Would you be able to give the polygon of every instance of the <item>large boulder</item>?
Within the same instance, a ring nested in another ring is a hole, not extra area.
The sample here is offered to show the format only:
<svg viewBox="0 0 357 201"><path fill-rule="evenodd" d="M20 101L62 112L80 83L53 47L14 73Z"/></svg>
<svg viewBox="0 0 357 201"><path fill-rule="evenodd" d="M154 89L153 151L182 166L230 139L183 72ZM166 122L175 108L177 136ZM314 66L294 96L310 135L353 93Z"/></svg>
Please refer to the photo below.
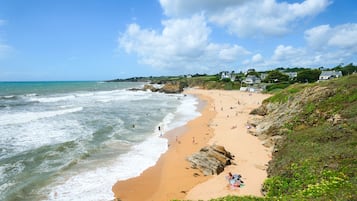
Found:
<svg viewBox="0 0 357 201"><path fill-rule="evenodd" d="M211 145L203 148L197 153L193 154L186 159L191 163L191 167L195 169L199 169L203 174L207 176L208 175L220 174L224 170L225 166L233 164L232 163L233 157L230 152L226 151L224 147L222 146L215 145Z"/></svg>
<svg viewBox="0 0 357 201"><path fill-rule="evenodd" d="M165 84L160 90L160 92L169 93L179 93L183 92L184 87L186 87L185 83L184 82L176 81L170 81L166 83Z"/></svg>

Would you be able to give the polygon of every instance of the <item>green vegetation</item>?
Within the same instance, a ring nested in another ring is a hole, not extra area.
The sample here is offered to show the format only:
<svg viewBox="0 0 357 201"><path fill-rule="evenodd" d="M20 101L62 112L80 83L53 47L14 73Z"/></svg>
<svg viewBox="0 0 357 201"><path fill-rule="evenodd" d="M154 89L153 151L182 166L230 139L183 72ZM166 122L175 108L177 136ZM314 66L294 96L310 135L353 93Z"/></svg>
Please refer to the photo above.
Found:
<svg viewBox="0 0 357 201"><path fill-rule="evenodd" d="M297 77L298 78L296 78L298 82L302 83L309 82L307 83L317 82L315 81L319 80L319 76L321 73L321 71L317 69L305 69L303 70L298 72Z"/></svg>
<svg viewBox="0 0 357 201"><path fill-rule="evenodd" d="M357 67L351 63L345 66L339 65L331 69L325 69L321 67L318 69L312 69L299 67L291 68L286 68L280 67L270 71L262 72L258 72L251 68L246 74L242 72L236 73L233 71L227 73L232 74L232 80L228 78L221 79L221 74L210 75L204 74L199 74L180 76L162 76L154 77L156 76L144 77L135 77L124 79L118 79L108 81L110 82L149 82L159 84L163 84L169 82L180 82L182 86L199 87L206 89L215 89L238 90L242 87L249 87L265 89L266 92L271 93L276 93L295 83L312 83L318 81L321 70L319 69L341 71L343 75L349 75L357 72ZM261 83L259 82L246 84L244 81L249 76L254 76L263 79Z"/></svg>
<svg viewBox="0 0 357 201"><path fill-rule="evenodd" d="M269 82L273 83L280 82L288 81L289 80L289 76L284 74L281 72L277 70L272 70L274 71L270 71L267 76L265 80L265 82Z"/></svg>
<svg viewBox="0 0 357 201"><path fill-rule="evenodd" d="M266 197L257 197L245 196L243 197L231 196L213 199L210 201L239 201L296 200L357 200L357 100L357 74L316 84L294 84L278 92L273 96L265 101L265 103L280 104L284 104L291 98L298 98L306 89L312 93L306 97L307 102L303 104L300 111L295 114L292 121L286 123L279 129L283 139L276 147L278 151L273 153L273 158L269 165L268 172L269 175L264 184L263 189L266 194ZM313 91L320 90L322 96L314 97Z"/></svg>
<svg viewBox="0 0 357 201"><path fill-rule="evenodd" d="M279 152L275 153L269 168L270 177L265 182L264 187L267 192L267 197L285 200L357 200L357 179L356 175L357 171L357 131L356 127L357 117L357 75L354 75L319 84L304 85L310 87L321 86L330 95L323 99L314 99L303 106L302 111L295 116L293 121L287 123L284 129L288 129L284 137L284 141L278 147ZM273 102L278 100L282 102L287 100L291 95L302 89L293 85L275 96L271 97L267 102ZM332 117L336 117L335 122Z"/></svg>
<svg viewBox="0 0 357 201"><path fill-rule="evenodd" d="M311 85L301 84L288 85L284 84L284 86L290 86L283 90L277 91L274 96L271 97L265 100L264 101L263 103L269 102L276 103L284 103L288 101L289 97L295 94L308 86L312 86Z"/></svg>

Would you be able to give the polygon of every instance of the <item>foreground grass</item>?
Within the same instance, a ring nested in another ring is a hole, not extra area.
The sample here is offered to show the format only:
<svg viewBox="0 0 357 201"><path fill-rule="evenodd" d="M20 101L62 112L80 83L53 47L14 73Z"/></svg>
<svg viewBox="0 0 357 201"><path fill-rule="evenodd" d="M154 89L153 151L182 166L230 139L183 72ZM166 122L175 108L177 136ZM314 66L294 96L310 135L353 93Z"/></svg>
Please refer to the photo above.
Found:
<svg viewBox="0 0 357 201"><path fill-rule="evenodd" d="M295 96L300 91L308 87L320 86L330 90L335 91L333 95L323 99L319 99L308 102L303 106L301 112L297 113L291 122L285 122L285 126L281 128L284 140L278 146L279 151L274 153L268 169L269 177L264 183L265 197L256 197L246 196L242 197L234 196L213 199L210 201L250 201L285 200L357 200L357 98L357 75L350 76L318 84L302 85L293 85L281 91L266 101L273 103L285 103L291 96ZM331 117L338 116L339 121L335 123L331 123Z"/></svg>

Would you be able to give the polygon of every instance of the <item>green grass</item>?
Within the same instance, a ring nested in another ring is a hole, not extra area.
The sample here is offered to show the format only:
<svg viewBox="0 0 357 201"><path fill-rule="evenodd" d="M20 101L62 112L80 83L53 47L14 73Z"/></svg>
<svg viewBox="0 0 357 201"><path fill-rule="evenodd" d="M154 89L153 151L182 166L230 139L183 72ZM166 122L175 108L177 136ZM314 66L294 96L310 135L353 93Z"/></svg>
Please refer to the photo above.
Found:
<svg viewBox="0 0 357 201"><path fill-rule="evenodd" d="M265 100L264 101L264 102L279 103L284 103L288 101L289 97L299 92L305 88L309 86L313 86L315 84L292 84L294 85L289 85L286 89L282 90L279 90L274 93L274 96L271 97Z"/></svg>

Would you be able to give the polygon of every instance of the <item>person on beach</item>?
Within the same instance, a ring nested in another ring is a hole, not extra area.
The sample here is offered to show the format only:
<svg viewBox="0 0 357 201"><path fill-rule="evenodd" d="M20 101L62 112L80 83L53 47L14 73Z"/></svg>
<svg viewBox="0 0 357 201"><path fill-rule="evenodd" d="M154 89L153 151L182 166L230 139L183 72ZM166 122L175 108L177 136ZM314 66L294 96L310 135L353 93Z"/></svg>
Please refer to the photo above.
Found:
<svg viewBox="0 0 357 201"><path fill-rule="evenodd" d="M162 133L161 128L162 127L158 126L158 130L160 134L161 137L162 135Z"/></svg>
<svg viewBox="0 0 357 201"><path fill-rule="evenodd" d="M235 174L234 175L230 172L229 172L227 177L226 175L226 178L228 181L231 188L238 188L242 186L244 182L241 179L241 175Z"/></svg>

